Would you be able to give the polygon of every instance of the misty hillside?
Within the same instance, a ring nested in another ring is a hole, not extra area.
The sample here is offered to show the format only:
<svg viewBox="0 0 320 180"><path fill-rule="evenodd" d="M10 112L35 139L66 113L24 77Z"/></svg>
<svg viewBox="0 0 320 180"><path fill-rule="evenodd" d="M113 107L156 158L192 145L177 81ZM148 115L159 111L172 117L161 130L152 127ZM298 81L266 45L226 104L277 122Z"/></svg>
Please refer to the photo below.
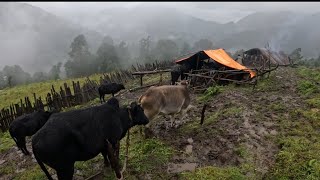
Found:
<svg viewBox="0 0 320 180"><path fill-rule="evenodd" d="M311 15L303 15L296 12L259 12L251 14L243 18L236 22L231 22L223 24L215 22L214 18L210 21L197 18L187 14L174 8L160 7L151 7L147 5L141 5L131 9L123 8L110 8L106 10L66 17L58 16L49 13L39 8L23 3L8 3L2 2L0 5L0 46L2 58L0 66L18 64L24 69L29 72L42 71L46 71L54 64L60 61L65 61L68 57L69 46L75 37L81 33L84 34L90 46L90 51L95 53L97 48L100 44L104 35L111 36L115 42L125 41L130 44L134 43L137 45L139 40L150 35L154 42L160 39L170 39L175 40L178 44L186 41L191 45L203 37L212 41L215 47L220 47L230 50L247 49L255 47L264 47L268 42L273 50L283 50L288 53L301 46L304 56L318 57L320 50L320 37L318 33L320 29L320 24L317 23L320 17L320 13Z"/></svg>
<svg viewBox="0 0 320 180"><path fill-rule="evenodd" d="M192 42L198 40L203 37L213 40L215 32L211 29L216 29L222 25L218 23L209 22L181 13L172 8L149 8L142 6L131 9L119 8L112 10L105 10L97 13L97 14L87 17L82 22L103 34L107 34L111 36L116 40L122 39L127 41L136 42L149 34L155 40L163 38L176 39L182 38ZM91 22L94 17L95 22ZM197 28L199 27L207 27L205 28Z"/></svg>
<svg viewBox="0 0 320 180"><path fill-rule="evenodd" d="M91 30L84 29L78 25L72 24L69 22L45 11L40 8L23 3L10 3L2 2L0 5L0 36L1 62L5 62L6 65L20 64L27 72L46 71L54 64L60 61L64 61L68 56L69 47L74 37L81 33L85 35L90 45L92 45L91 49L96 50L102 38L100 34Z"/></svg>
<svg viewBox="0 0 320 180"><path fill-rule="evenodd" d="M238 31L218 42L219 45L227 49L231 48L236 49L242 48L247 49L255 47L264 47L268 42L273 50L283 50L288 53L297 48L302 48L303 54L310 57L315 57L319 56L320 38L317 34L320 29L320 25L317 23L320 17L320 14L310 15L305 15L287 12L280 12L274 13L254 13L242 19L236 23L236 28Z"/></svg>
<svg viewBox="0 0 320 180"><path fill-rule="evenodd" d="M103 34L111 35L114 39L118 40L122 39L135 42L144 37L150 35L155 40L162 38L179 39L184 39L191 43L202 38L207 38L214 42L215 46L234 50L242 48L247 49L255 47L264 47L268 42L273 50L283 50L288 53L299 47L303 48L303 53L307 56L318 56L320 37L315 35L320 29L320 25L316 23L319 18L319 14L306 16L296 12L283 11L277 12L257 12L249 15L241 19L237 22L231 22L223 24L215 22L215 19L207 21L182 13L173 8L166 8L162 7L156 8L151 8L145 4L132 9L120 8L104 10L95 14L86 16L82 21L77 21Z"/></svg>

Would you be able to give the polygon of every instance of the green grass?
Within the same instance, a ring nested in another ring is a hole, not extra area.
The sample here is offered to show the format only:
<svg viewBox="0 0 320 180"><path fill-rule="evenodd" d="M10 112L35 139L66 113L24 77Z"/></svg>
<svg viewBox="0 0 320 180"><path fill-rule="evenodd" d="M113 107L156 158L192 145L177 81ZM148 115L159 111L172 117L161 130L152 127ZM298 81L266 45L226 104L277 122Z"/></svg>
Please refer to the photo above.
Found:
<svg viewBox="0 0 320 180"><path fill-rule="evenodd" d="M223 87L221 86L212 86L208 88L207 89L204 93L204 94L199 97L198 100L198 101L203 102L208 102L210 99L218 94L221 94L219 93L223 92Z"/></svg>
<svg viewBox="0 0 320 180"><path fill-rule="evenodd" d="M301 94L304 95L308 96L309 95L320 92L319 86L317 85L313 82L306 80L302 80L298 82L298 89Z"/></svg>
<svg viewBox="0 0 320 180"><path fill-rule="evenodd" d="M0 153L4 152L8 150L15 145L15 143L13 139L11 137L8 131L3 133L1 131L0 134Z"/></svg>
<svg viewBox="0 0 320 180"><path fill-rule="evenodd" d="M22 99L24 103L24 98L28 96L32 104L34 102L33 93L36 93L37 98L38 97L40 96L44 103L47 93L49 93L52 86L53 85L55 89L56 93L60 91L60 86L62 86L64 90L64 85L62 84L67 83L70 88L72 89L72 81L76 82L79 81L81 86L85 81L85 78L75 78L77 79L56 80L47 81L43 82L27 84L28 85L22 85L16 86L12 88L7 88L3 90L0 91L0 109L10 106L11 104L20 103L20 99ZM98 82L101 75L99 74L89 76L90 80L94 80Z"/></svg>
<svg viewBox="0 0 320 180"><path fill-rule="evenodd" d="M19 173L14 179L15 180L46 180L47 178L43 171L41 170L40 166L36 165L38 166L34 166L30 168L29 168L23 172Z"/></svg>
<svg viewBox="0 0 320 180"><path fill-rule="evenodd" d="M164 143L157 139L153 138L154 139L148 139L141 141L137 141L131 144L129 150L129 156L130 158L128 166L132 171L140 173L147 173L155 171L160 166L162 166L168 163L169 159L174 153L174 149L164 144ZM125 151L121 151L121 156L124 157L124 152ZM126 148L122 148L123 150Z"/></svg>
<svg viewBox="0 0 320 180"><path fill-rule="evenodd" d="M314 69L303 67L299 67L297 72L298 72L297 74L301 77L302 77L314 80L314 81L318 81L319 83L320 79L320 68L312 68Z"/></svg>
<svg viewBox="0 0 320 180"><path fill-rule="evenodd" d="M218 180L242 180L246 179L244 175L239 168L235 167L222 167L206 166L208 167L198 168L194 171L196 172L185 172L181 173L181 179L192 180L201 180L199 179L213 180L217 179Z"/></svg>
<svg viewBox="0 0 320 180"><path fill-rule="evenodd" d="M283 117L280 123L282 129L280 134L277 138L277 143L280 148L279 152L276 156L276 162L269 175L268 176L269 179L320 179L320 150L320 137L318 129L320 128L320 115L319 111L307 110L304 111L300 110L295 110L288 114L291 116L287 119Z"/></svg>
<svg viewBox="0 0 320 180"><path fill-rule="evenodd" d="M7 166L2 166L4 167L0 168L0 176L6 174L11 174L15 172L16 166L14 162L9 162L5 165Z"/></svg>
<svg viewBox="0 0 320 180"><path fill-rule="evenodd" d="M319 97L308 99L307 98L306 102L311 108L320 108L320 95Z"/></svg>
<svg viewBox="0 0 320 180"><path fill-rule="evenodd" d="M273 91L277 91L279 89L276 76L274 73L271 73L268 79L267 76L262 79L258 80L258 82L256 86L256 90L259 91L270 91L268 92Z"/></svg>

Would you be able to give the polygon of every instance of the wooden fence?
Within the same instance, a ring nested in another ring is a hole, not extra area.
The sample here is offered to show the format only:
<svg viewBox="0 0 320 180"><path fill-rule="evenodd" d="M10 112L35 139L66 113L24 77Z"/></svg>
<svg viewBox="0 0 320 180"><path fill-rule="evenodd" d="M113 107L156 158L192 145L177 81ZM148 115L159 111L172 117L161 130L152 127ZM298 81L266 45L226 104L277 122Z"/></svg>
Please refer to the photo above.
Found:
<svg viewBox="0 0 320 180"><path fill-rule="evenodd" d="M156 69L159 70L170 68L174 63L169 61L156 62L157 62L144 64L145 65L137 64L136 66L132 66L131 69L125 70L121 70L111 73L104 73L102 78L100 76L100 82L92 81L87 77L84 84L81 86L79 81L76 82L72 81L72 87L65 83L58 90L52 85L50 92L47 93L45 99L43 99L35 93L33 93L33 97L34 103L31 103L30 98L26 97L18 102L16 103L12 103L9 107L1 109L0 114L0 128L3 132L9 129L10 124L15 118L24 114L30 113L35 111L39 109L46 110L52 110L53 108L59 111L63 110L62 109L86 103L94 99L99 96L97 89L100 84L104 82L108 82L125 83L131 80L137 78L131 74L132 72L139 71L147 71Z"/></svg>

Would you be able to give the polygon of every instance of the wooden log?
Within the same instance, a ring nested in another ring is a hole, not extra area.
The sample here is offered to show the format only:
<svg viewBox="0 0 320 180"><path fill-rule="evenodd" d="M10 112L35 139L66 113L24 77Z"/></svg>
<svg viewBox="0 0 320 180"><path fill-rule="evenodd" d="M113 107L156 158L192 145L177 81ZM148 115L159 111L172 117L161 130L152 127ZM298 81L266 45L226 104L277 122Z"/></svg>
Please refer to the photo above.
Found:
<svg viewBox="0 0 320 180"><path fill-rule="evenodd" d="M158 85L158 83L154 83L154 84L147 85L134 88L130 89L129 88L129 92L131 92L141 89L149 87Z"/></svg>
<svg viewBox="0 0 320 180"><path fill-rule="evenodd" d="M138 75L153 74L166 72L170 72L172 70L168 69L165 69L167 70L161 70L153 71L149 71L135 72L131 74L133 75Z"/></svg>

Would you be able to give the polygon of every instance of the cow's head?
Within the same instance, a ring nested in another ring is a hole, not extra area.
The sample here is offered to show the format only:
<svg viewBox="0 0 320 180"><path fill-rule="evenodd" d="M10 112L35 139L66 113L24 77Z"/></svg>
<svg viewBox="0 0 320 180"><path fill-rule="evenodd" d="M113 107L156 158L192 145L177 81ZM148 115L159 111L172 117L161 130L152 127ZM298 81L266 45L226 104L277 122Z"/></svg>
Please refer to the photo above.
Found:
<svg viewBox="0 0 320 180"><path fill-rule="evenodd" d="M137 102L133 102L130 104L129 111L130 114L129 115L132 121L133 121L133 125L145 125L149 123L149 119L145 116L144 111L140 104L135 103Z"/></svg>

